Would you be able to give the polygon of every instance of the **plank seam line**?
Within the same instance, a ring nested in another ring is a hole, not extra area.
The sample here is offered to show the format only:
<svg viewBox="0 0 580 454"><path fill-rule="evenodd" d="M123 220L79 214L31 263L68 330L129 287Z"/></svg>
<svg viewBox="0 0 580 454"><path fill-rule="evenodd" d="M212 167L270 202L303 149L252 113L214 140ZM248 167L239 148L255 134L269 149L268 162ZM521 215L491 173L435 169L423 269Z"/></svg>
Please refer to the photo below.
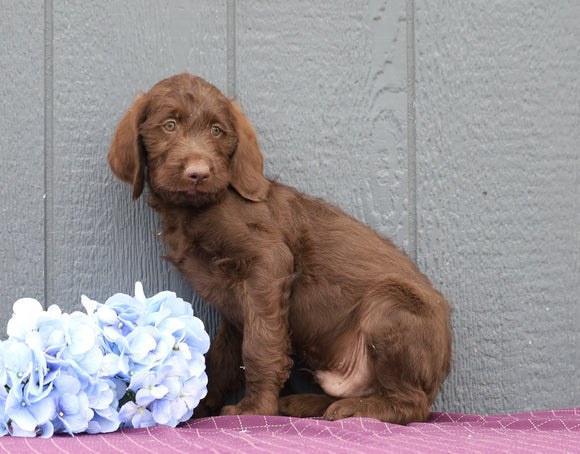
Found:
<svg viewBox="0 0 580 454"><path fill-rule="evenodd" d="M227 67L227 94L230 99L234 99L237 93L236 78L236 31L236 0L228 0L227 3Z"/></svg>
<svg viewBox="0 0 580 454"><path fill-rule="evenodd" d="M53 205L54 187L54 144L53 111L54 102L53 97L54 82L53 77L53 63L54 59L53 50L53 0L46 0L44 14L44 295L46 308L51 304L54 297L54 215Z"/></svg>
<svg viewBox="0 0 580 454"><path fill-rule="evenodd" d="M418 241L417 208L417 159L416 136L416 76L415 33L415 7L414 0L407 0L406 7L406 12L407 20L406 24L407 38L407 112L408 182L408 234L409 240L408 251L409 255L413 261L417 262L418 257L417 246Z"/></svg>

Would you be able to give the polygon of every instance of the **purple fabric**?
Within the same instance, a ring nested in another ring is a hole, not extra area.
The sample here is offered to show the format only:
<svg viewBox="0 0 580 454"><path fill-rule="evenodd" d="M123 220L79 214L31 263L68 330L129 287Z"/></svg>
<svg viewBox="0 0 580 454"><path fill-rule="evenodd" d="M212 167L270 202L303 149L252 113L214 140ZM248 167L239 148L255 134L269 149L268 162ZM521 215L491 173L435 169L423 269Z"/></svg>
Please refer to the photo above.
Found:
<svg viewBox="0 0 580 454"><path fill-rule="evenodd" d="M416 453L502 453L537 453L552 452L567 453L580 452L580 408L572 409L486 416L445 413L433 413L429 422L399 426L370 419L353 418L332 422L317 419L253 416L208 418L191 421L178 428L159 426L153 428L124 430L104 435L56 436L50 439L23 439L4 437L0 439L0 453L53 452L77 454L86 453L189 453L193 452L214 453L311 453L386 453L393 452Z"/></svg>

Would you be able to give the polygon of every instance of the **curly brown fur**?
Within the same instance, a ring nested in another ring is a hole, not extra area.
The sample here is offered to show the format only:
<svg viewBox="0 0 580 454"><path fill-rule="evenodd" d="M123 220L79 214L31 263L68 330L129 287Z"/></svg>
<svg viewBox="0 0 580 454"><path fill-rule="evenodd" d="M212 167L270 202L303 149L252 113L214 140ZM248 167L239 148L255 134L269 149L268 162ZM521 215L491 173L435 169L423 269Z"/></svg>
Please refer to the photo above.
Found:
<svg viewBox="0 0 580 454"><path fill-rule="evenodd" d="M310 198L292 188L267 179L263 174L263 160L253 128L238 106L205 80L184 73L158 82L149 92L139 96L118 126L109 154L109 163L116 176L133 187L134 200L149 186L149 202L163 220L163 238L168 247L167 258L183 273L195 290L221 313L222 324L207 356L208 396L196 414L282 414L300 416L323 416L329 420L353 416L370 417L401 424L427 420L431 406L449 369L451 341L448 303L411 261L394 244L330 204ZM293 353L303 361L327 395L293 395L279 399L280 390L289 377ZM226 398L245 383L246 395L237 405L222 407Z"/></svg>

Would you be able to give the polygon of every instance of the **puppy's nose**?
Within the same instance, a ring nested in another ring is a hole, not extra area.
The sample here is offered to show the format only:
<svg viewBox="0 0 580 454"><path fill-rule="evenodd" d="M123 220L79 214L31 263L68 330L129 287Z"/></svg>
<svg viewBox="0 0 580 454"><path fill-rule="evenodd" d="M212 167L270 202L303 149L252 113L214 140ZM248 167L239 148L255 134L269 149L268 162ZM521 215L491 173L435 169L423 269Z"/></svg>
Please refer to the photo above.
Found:
<svg viewBox="0 0 580 454"><path fill-rule="evenodd" d="M210 171L209 167L205 164L201 163L197 163L195 164L190 164L185 170L185 174L187 178L191 180L195 185L200 184L205 182L209 179L210 175Z"/></svg>

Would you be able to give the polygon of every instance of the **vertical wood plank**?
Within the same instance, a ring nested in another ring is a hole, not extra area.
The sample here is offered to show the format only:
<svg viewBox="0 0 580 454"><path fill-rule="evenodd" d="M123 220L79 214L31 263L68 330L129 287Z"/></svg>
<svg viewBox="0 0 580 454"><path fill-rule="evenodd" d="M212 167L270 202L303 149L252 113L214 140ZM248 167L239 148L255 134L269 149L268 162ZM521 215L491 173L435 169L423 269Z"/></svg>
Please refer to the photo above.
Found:
<svg viewBox="0 0 580 454"><path fill-rule="evenodd" d="M558 2L558 6L539 1L479 2L474 0L431 2L416 0L417 72L417 112L419 248L420 263L455 305L455 365L440 404L445 410L487 413L577 406L579 356L578 352L579 258L580 151L580 92L577 80L580 72L578 20L580 3L571 1Z"/></svg>
<svg viewBox="0 0 580 454"><path fill-rule="evenodd" d="M134 281L142 280L147 294L170 288L186 300L193 299L193 292L180 275L163 260L164 248L156 237L158 218L142 199L134 204L131 200L131 189L114 178L109 170L106 157L115 127L140 90L147 90L160 79L187 70L205 77L225 90L226 84L226 20L225 1L203 3L184 0L162 3L148 0L129 2L113 0L95 3L54 0L54 94L55 152L54 161L55 271L55 292L51 299L69 309L79 307L81 292L101 301L117 290L132 294ZM214 317L202 306L195 311L207 317Z"/></svg>
<svg viewBox="0 0 580 454"><path fill-rule="evenodd" d="M237 4L237 37L236 60L238 100L257 130L269 175L311 194L321 196L338 204L348 212L405 246L407 241L406 68L405 1L300 2L293 0L284 2L243 1Z"/></svg>
<svg viewBox="0 0 580 454"><path fill-rule="evenodd" d="M1 197L0 208L0 337L4 337L6 323L12 312L12 303L19 298L28 296L43 300L44 284L43 266L44 262L44 65L44 21L43 2L39 0L16 2L1 2L0 7L0 113L0 190Z"/></svg>

